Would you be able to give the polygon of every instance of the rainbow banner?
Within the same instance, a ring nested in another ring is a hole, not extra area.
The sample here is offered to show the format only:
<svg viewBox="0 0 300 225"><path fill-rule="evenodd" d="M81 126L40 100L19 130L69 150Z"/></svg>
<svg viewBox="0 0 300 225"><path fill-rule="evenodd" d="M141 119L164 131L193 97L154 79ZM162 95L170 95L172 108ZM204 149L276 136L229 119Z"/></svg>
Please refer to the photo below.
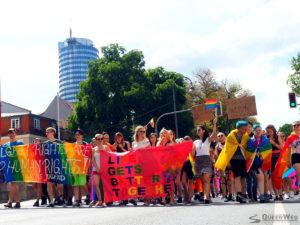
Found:
<svg viewBox="0 0 300 225"><path fill-rule="evenodd" d="M100 172L102 178L105 202L111 202L124 200L141 197L154 198L166 196L171 189L172 185L178 174L180 174L182 167L187 157L192 150L193 146L193 141L189 141L180 144L176 144L171 146L147 148L130 151L122 153L116 153L105 151L101 151L100 164L101 165Z"/></svg>
<svg viewBox="0 0 300 225"><path fill-rule="evenodd" d="M246 165L246 171L249 172L254 161L255 157L257 153L260 153L262 160L262 171L266 171L271 169L272 159L272 146L269 141L267 137L263 136L261 136L261 141L259 142L256 141L254 137L253 137L249 140L247 144L247 148L245 149Z"/></svg>
<svg viewBox="0 0 300 225"><path fill-rule="evenodd" d="M209 100L205 100L205 108L208 109L213 109L217 108L217 99L207 99Z"/></svg>
<svg viewBox="0 0 300 225"><path fill-rule="evenodd" d="M73 185L76 181L76 175L83 175L88 174L88 171L90 164L92 145L82 145L70 143L60 144L44 143L40 145L35 144L6 147L1 147L0 158L0 169L3 173L5 178L5 182L32 182L45 183L49 182L63 184L69 184Z"/></svg>

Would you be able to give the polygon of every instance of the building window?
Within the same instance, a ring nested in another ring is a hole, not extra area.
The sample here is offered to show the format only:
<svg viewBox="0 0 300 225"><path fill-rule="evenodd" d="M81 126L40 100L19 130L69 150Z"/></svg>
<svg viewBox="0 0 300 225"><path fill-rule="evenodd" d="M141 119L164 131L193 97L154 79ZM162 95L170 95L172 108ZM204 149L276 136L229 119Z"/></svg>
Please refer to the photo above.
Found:
<svg viewBox="0 0 300 225"><path fill-rule="evenodd" d="M12 118L11 121L11 128L20 129L20 118Z"/></svg>
<svg viewBox="0 0 300 225"><path fill-rule="evenodd" d="M36 129L40 130L41 129L40 126L40 119L36 118L35 117L33 121L34 125L34 129Z"/></svg>

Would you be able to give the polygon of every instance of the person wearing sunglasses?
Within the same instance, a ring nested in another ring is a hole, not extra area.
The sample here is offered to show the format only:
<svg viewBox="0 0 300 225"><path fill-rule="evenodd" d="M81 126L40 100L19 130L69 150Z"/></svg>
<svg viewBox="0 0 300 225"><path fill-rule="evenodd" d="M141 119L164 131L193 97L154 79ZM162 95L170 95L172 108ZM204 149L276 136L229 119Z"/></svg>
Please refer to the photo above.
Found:
<svg viewBox="0 0 300 225"><path fill-rule="evenodd" d="M136 127L133 138L134 141L132 143L132 149L135 150L139 149L144 148L150 147L150 143L147 137L146 136L146 128L140 125Z"/></svg>
<svg viewBox="0 0 300 225"><path fill-rule="evenodd" d="M195 142L194 140L195 149L194 147L191 155L196 156L195 163L195 168L196 176L201 178L199 179L201 179L204 191L204 200L205 204L209 204L211 203L210 194L210 184L211 176L213 172L212 168L212 164L210 156L211 150L210 145L211 147L211 143L216 137L217 133L216 129L217 117L213 120L213 130L210 136L206 127L201 125L197 126L197 132L196 134L198 138Z"/></svg>
<svg viewBox="0 0 300 225"><path fill-rule="evenodd" d="M272 146L272 165L271 172L273 173L275 166L279 158L280 153L282 149L282 147L280 144L276 129L274 125L268 125L266 128L266 130L267 136ZM271 192L272 194L272 188L275 194L275 198L274 201L283 201L282 191L281 189L277 189L274 184L274 181L270 176L269 180L269 184L273 184L271 185L269 185L269 190L270 194L269 196L270 200L272 197Z"/></svg>
<svg viewBox="0 0 300 225"><path fill-rule="evenodd" d="M100 168L100 152L103 151L110 151L110 149L105 145L103 145L103 138L104 138L103 134L96 134L95 137L95 141L96 139L97 146L93 148L92 155L92 166L93 164L92 177L93 181L95 190L98 200L98 202L94 205L97 207L101 206L104 207L108 206L105 204L104 199L102 201L102 196L101 191L99 187L101 177ZM90 205L91 206L94 204Z"/></svg>

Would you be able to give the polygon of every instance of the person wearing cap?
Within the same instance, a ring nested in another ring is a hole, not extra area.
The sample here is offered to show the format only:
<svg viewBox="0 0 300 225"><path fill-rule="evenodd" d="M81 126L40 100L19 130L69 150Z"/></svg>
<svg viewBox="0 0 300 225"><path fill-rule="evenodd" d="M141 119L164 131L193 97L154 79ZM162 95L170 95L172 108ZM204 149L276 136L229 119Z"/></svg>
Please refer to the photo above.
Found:
<svg viewBox="0 0 300 225"><path fill-rule="evenodd" d="M20 203L19 194L19 187L17 183L15 182L9 182L9 196L8 203L4 205L4 207L9 208L19 208L21 207ZM9 138L9 142L8 142L2 146L5 147L11 147L20 145L24 145L24 143L22 141L18 140L16 140L16 131L14 128L10 128L7 133L7 134ZM12 202L14 201L17 203L13 206L12 207Z"/></svg>
<svg viewBox="0 0 300 225"><path fill-rule="evenodd" d="M225 145L215 164L215 167L220 170L225 171L226 166L230 166L234 175L235 190L237 194L236 200L242 203L246 203L247 201L245 183L246 178L247 174L246 169L245 153L244 152L247 145L248 139L249 141L249 136L247 132L248 123L245 121L238 121L236 124L236 129L230 132L226 140Z"/></svg>

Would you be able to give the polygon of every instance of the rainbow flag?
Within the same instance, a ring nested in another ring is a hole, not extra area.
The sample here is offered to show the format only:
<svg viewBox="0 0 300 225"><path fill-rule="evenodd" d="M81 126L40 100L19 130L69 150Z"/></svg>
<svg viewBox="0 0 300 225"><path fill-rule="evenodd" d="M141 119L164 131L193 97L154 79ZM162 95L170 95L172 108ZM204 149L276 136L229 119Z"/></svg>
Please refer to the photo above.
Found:
<svg viewBox="0 0 300 225"><path fill-rule="evenodd" d="M247 148L245 149L246 165L246 171L249 172L253 163L257 152L259 147L259 151L262 157L263 162L262 165L262 171L266 171L271 169L272 159L272 146L269 141L267 137L263 136L262 135L261 140L259 143L254 139L256 138L253 137L249 140L247 144Z"/></svg>
<svg viewBox="0 0 300 225"><path fill-rule="evenodd" d="M295 140L299 139L298 135L292 133L287 139L283 148L281 152L278 160L275 166L275 168L272 174L272 178L274 183L274 186L278 189L282 189L282 176L284 173L286 171L289 159L288 158L289 156L290 146Z"/></svg>
<svg viewBox="0 0 300 225"><path fill-rule="evenodd" d="M205 108L208 109L212 109L217 108L217 99L207 99L209 100L205 100Z"/></svg>
<svg viewBox="0 0 300 225"><path fill-rule="evenodd" d="M153 128L155 127L154 118L152 118L149 122L148 124Z"/></svg>
<svg viewBox="0 0 300 225"><path fill-rule="evenodd" d="M92 149L91 145L82 145L70 143L61 144L45 143L40 145L34 144L5 147L1 147L0 164L5 178L5 182L30 182L45 183L49 182L63 184L72 184L82 183L82 177L75 175L83 175L87 174L90 163L91 149Z"/></svg>

